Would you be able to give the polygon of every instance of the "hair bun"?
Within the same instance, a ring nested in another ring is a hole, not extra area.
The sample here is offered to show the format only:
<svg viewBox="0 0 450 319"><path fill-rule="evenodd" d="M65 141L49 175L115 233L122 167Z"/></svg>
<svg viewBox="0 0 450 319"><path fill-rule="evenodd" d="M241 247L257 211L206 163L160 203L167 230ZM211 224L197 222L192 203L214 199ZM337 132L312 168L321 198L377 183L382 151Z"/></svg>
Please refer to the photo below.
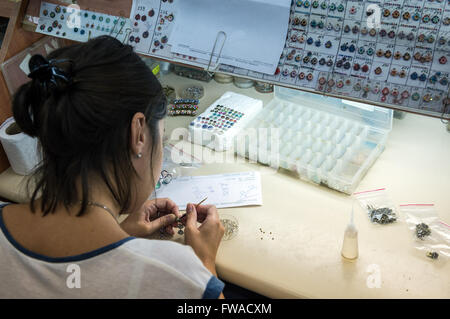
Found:
<svg viewBox="0 0 450 319"><path fill-rule="evenodd" d="M28 75L28 77L39 81L43 85L45 89L63 89L68 87L72 82L72 77L66 72L57 66L57 64L65 62L72 62L68 60L51 60L49 61L41 55L37 54L32 56L29 62L29 66L30 72Z"/></svg>

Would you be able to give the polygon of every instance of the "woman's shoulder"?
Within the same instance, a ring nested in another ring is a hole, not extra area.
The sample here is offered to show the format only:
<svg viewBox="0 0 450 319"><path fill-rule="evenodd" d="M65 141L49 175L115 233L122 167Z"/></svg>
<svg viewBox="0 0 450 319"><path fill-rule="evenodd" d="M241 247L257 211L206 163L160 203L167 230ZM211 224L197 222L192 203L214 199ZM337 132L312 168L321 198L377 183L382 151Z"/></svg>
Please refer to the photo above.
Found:
<svg viewBox="0 0 450 319"><path fill-rule="evenodd" d="M156 266L160 271L160 275L179 280L180 282L184 282L184 285L194 286L203 291L211 283L219 282L206 267L202 263L195 253L192 247L168 240L159 240L141 239L137 238L126 243L120 247L130 253L129 258L133 258L133 263L141 263L141 268L151 267L154 271ZM217 285L220 290L224 287L220 281L220 285Z"/></svg>
<svg viewBox="0 0 450 319"><path fill-rule="evenodd" d="M193 267L204 268L202 263L195 253L191 246L186 245L170 240L159 240L137 238L124 244L122 247L137 258L141 258L144 263L145 261L152 262L157 262L169 265L175 266L179 264L192 265Z"/></svg>

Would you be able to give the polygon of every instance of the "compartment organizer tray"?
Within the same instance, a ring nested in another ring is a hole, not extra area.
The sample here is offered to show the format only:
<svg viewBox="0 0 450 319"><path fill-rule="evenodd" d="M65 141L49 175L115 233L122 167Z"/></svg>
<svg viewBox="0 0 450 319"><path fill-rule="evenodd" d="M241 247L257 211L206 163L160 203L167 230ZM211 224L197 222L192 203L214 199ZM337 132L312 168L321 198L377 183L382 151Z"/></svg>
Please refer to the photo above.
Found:
<svg viewBox="0 0 450 319"><path fill-rule="evenodd" d="M276 87L274 99L258 113L254 119L246 126L246 134L252 129L257 132L258 140L256 149L248 143L243 147L236 147L237 153L242 156L256 160L260 163L282 168L297 172L302 180L324 185L350 195L355 189L368 170L385 148L388 135L392 127L392 110L363 104L359 105L354 103L350 105L337 98L323 97L290 89ZM267 130L258 130L263 127Z"/></svg>

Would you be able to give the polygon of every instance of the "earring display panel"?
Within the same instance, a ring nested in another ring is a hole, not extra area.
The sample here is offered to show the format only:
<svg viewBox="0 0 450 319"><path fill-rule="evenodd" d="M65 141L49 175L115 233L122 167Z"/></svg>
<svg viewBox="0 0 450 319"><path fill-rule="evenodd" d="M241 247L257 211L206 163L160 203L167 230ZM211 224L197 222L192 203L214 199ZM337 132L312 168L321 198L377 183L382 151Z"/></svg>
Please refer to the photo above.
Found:
<svg viewBox="0 0 450 319"><path fill-rule="evenodd" d="M449 84L450 72L450 0L293 0L287 33L285 45L275 74L267 74L221 64L216 71L326 95L351 99L371 104L434 116L450 118ZM134 0L130 16L130 33L123 29L124 41L135 47L137 53L208 69L208 61L171 52L170 37L177 15L177 0ZM58 16L50 19L43 15L42 8L38 29L43 28L40 32L85 42L88 30L94 36L108 26L95 24L84 20L78 33L71 29L62 36Z"/></svg>
<svg viewBox="0 0 450 319"><path fill-rule="evenodd" d="M57 37L70 39L76 41L85 42L92 38L103 35L109 35L116 38L122 42L128 39L131 32L131 24L128 18L121 17L85 10L77 10L76 8L63 6L50 3L42 2L41 4L39 21L36 32Z"/></svg>
<svg viewBox="0 0 450 319"><path fill-rule="evenodd" d="M337 0L303 1L299 0L292 3L289 27L285 46L275 75L270 75L242 70L229 66L221 66L221 72L234 73L291 87L324 93L339 97L346 97L382 106L388 106L429 115L450 117L449 81L450 67L450 0L345 1Z"/></svg>
<svg viewBox="0 0 450 319"><path fill-rule="evenodd" d="M180 0L134 0L130 16L132 23L132 31L128 43L135 47L136 52L160 58L184 63L202 67L203 68L207 66L208 61L185 55L178 54L171 51L171 46L168 42L177 16L177 2Z"/></svg>
<svg viewBox="0 0 450 319"><path fill-rule="evenodd" d="M383 0L363 1L325 0L307 1L292 1L289 25L285 46L275 74L271 75L226 65L220 65L219 72L242 76L285 86L323 93L338 97L349 98L377 105L397 108L434 116L450 117L449 81L450 76L450 0ZM176 16L176 1L136 0L134 7L144 6L146 10L155 10L159 6L160 10L159 19L164 20L165 26L157 26L151 41L152 47L141 52L136 45L136 49L142 53L207 68L207 61L200 61L190 57L182 57L170 52L170 46L160 41L170 37L171 27ZM156 32L159 27L163 31L160 37ZM165 16L172 14L170 21L166 21ZM138 33L142 33L146 30L139 28Z"/></svg>

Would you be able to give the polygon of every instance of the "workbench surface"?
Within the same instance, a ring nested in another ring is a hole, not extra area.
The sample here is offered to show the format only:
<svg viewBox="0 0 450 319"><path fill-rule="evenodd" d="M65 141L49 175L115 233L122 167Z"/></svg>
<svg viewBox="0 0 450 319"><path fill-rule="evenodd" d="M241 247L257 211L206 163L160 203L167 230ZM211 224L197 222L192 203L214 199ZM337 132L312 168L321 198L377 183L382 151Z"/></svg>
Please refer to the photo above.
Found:
<svg viewBox="0 0 450 319"><path fill-rule="evenodd" d="M199 168L184 169L187 174L200 175L255 170L262 174L263 206L220 209L219 214L230 214L236 217L239 223L239 233L232 239L221 243L217 258L217 270L220 278L270 297L282 298L450 298L450 260L430 260L414 249L413 237L406 225L403 214L397 223L390 225L371 224L367 215L359 205L355 204L355 224L359 231L359 258L355 261L344 260L340 254L344 231L349 219L353 201L352 197L327 188L302 181L287 171L277 172L267 166L245 162L239 163L205 163ZM411 114L401 120L394 119L393 129L389 136L386 148L359 185L356 191L368 190L385 187L396 206L409 203L434 203L441 220L450 225L450 134L439 119ZM220 84L214 81L206 83L188 79L169 74L162 77L162 82L178 89L187 84L194 83L203 85L206 92L199 105L199 114L225 92L232 91L263 100L265 106L274 95L257 93L254 88L240 89L231 84ZM0 175L0 196L17 201L27 201L24 191L24 178L14 174L9 169ZM187 127L192 117L167 117L165 134L176 147L191 147L187 142L174 141L170 136L175 128Z"/></svg>

